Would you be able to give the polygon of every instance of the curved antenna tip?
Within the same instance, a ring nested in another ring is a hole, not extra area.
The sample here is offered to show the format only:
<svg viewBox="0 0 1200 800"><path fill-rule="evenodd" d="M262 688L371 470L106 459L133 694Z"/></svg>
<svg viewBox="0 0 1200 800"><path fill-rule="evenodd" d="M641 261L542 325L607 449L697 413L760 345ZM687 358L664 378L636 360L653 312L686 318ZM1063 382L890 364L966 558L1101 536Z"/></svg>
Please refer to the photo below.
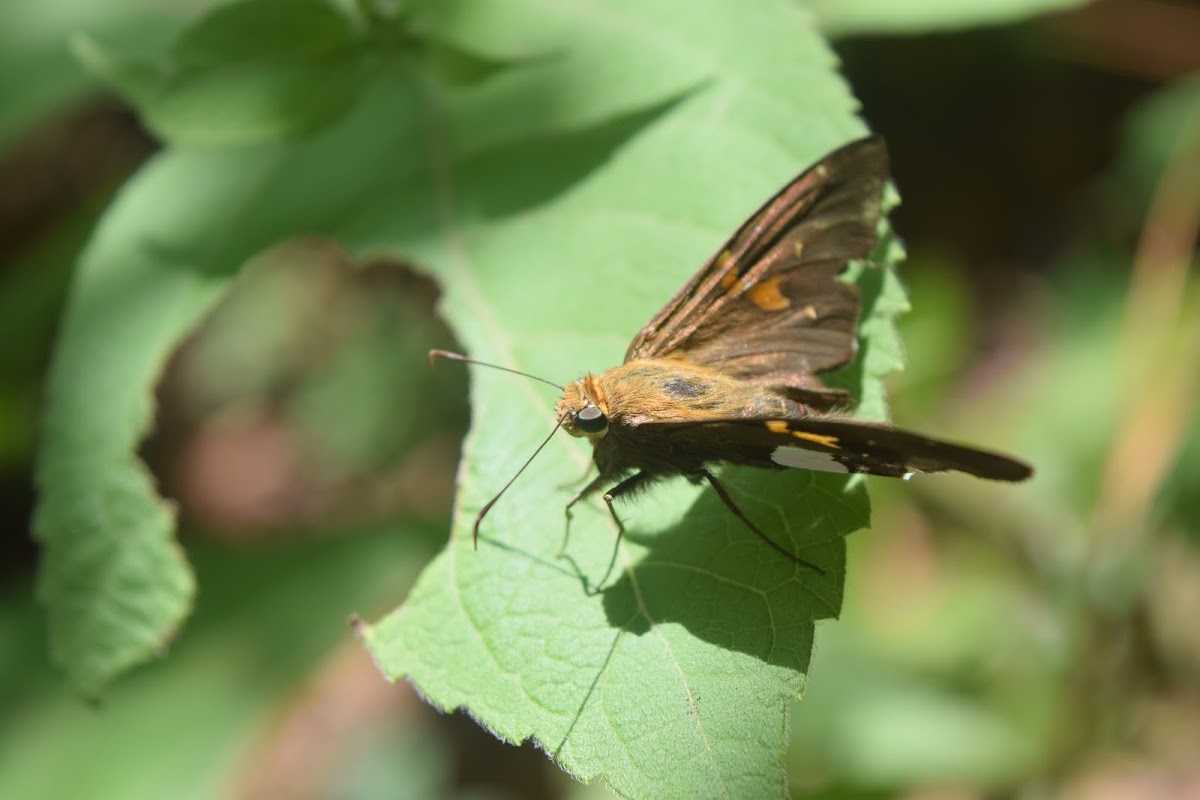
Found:
<svg viewBox="0 0 1200 800"><path fill-rule="evenodd" d="M465 356L454 352L440 349L431 349L428 354L428 362L432 368L438 358L447 358L461 361L466 360Z"/></svg>

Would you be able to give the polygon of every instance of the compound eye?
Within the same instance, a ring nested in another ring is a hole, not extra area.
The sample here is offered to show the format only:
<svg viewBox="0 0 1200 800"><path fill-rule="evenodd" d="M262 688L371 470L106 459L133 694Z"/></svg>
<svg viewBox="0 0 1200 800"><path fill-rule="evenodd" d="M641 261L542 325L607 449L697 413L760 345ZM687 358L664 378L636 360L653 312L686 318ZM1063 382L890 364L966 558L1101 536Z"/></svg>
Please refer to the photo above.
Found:
<svg viewBox="0 0 1200 800"><path fill-rule="evenodd" d="M580 430L590 434L600 433L606 429L608 424L607 418L601 410L595 405L588 405L578 412L576 418L576 422Z"/></svg>

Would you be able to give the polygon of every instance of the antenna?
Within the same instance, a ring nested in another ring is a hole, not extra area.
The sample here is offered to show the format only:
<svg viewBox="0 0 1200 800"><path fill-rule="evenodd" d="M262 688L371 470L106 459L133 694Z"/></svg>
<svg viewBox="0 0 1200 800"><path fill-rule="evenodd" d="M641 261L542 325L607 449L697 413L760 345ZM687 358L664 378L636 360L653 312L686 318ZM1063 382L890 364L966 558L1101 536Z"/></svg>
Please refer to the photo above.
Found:
<svg viewBox="0 0 1200 800"><path fill-rule="evenodd" d="M429 352L428 356L431 367L437 358L441 357L466 363L484 366L522 376L545 383L563 392L564 387L541 377L511 368L472 359L460 354L445 350L435 349Z"/></svg>
<svg viewBox="0 0 1200 800"><path fill-rule="evenodd" d="M478 513L473 526L473 548L477 550L479 527L484 517L507 490L547 444L565 421L567 413L560 417L550 433L516 473L495 496L484 505Z"/></svg>
<svg viewBox="0 0 1200 800"><path fill-rule="evenodd" d="M484 517L546 445L562 425L569 414L569 411L560 416L551 432L521 467L496 495L483 506L477 515L473 527L473 546L477 551L479 528ZM428 354L431 367L439 357L476 365L485 366L536 380L564 392L564 387L543 378L518 370L472 359L460 354L445 350L433 349Z"/></svg>

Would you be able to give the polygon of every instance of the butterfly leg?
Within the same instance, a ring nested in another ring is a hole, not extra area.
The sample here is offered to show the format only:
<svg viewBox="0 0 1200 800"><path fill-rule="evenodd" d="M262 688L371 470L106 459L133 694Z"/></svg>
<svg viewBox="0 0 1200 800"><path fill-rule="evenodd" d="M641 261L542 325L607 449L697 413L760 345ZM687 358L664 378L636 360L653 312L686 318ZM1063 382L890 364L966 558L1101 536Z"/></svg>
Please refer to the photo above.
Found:
<svg viewBox="0 0 1200 800"><path fill-rule="evenodd" d="M564 536L557 555L561 557L566 551L569 537L571 521L573 517L572 510L573 506L600 490L603 484L611 479L602 473L593 479L566 504L565 509L566 524L564 531Z"/></svg>
<svg viewBox="0 0 1200 800"><path fill-rule="evenodd" d="M589 461L585 470L581 476L577 479L566 482L560 485L558 489L563 490L573 488L583 483L587 480L594 466L594 463Z"/></svg>
<svg viewBox="0 0 1200 800"><path fill-rule="evenodd" d="M609 563L603 577L595 586L600 587L606 584L615 566L620 543L625 531L624 524L615 511L613 501L619 496L637 490L649 482L651 478L647 473L640 472L623 480L603 495L604 500L611 516L617 526L618 532ZM579 501L598 491L601 484L612 479L602 474L592 481L571 500L566 507L567 527L559 554L561 556L565 555L571 517L571 508ZM587 590L587 584L585 579L585 590Z"/></svg>
<svg viewBox="0 0 1200 800"><path fill-rule="evenodd" d="M826 572L817 565L800 558L779 545L756 526L735 503L723 485L706 469L702 469L698 474L706 479L728 509L743 522L766 543L775 550L793 562L802 567L822 575Z"/></svg>

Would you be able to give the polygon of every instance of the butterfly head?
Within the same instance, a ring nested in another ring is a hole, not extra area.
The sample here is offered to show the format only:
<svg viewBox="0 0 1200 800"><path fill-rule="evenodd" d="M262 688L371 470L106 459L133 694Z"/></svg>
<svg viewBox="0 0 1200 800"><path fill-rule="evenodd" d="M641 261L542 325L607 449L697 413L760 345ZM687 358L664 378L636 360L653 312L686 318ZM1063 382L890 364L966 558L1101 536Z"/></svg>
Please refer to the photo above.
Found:
<svg viewBox="0 0 1200 800"><path fill-rule="evenodd" d="M599 382L595 376L589 375L566 386L556 409L556 413L562 421L562 427L572 436L589 438L593 443L604 437L609 427L609 416L607 404Z"/></svg>

